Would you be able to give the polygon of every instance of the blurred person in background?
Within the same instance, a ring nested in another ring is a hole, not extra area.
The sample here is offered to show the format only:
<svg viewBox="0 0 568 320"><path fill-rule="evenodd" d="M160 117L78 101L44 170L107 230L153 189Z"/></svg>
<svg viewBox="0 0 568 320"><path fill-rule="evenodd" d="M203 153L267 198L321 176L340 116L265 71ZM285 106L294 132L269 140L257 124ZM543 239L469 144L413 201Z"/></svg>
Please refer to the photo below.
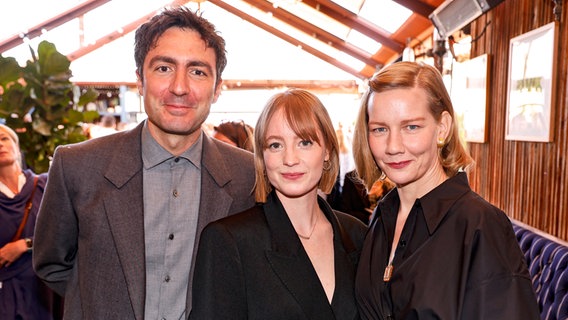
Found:
<svg viewBox="0 0 568 320"><path fill-rule="evenodd" d="M228 122L223 122L213 128L213 137L217 139L225 142L232 145L248 151L253 152L253 133L254 129L242 121L226 121Z"/></svg>
<svg viewBox="0 0 568 320"><path fill-rule="evenodd" d="M88 133L90 138L96 138L112 134L117 132L116 123L116 118L112 115L106 115L102 116L99 122L89 127L89 131Z"/></svg>
<svg viewBox="0 0 568 320"><path fill-rule="evenodd" d="M10 128L0 123L0 319L47 320L53 319L52 312L55 295L35 274L32 267L32 252L34 245L34 230L37 216L46 183L47 175L43 174L37 175L29 169L22 170L22 158L17 134Z"/></svg>

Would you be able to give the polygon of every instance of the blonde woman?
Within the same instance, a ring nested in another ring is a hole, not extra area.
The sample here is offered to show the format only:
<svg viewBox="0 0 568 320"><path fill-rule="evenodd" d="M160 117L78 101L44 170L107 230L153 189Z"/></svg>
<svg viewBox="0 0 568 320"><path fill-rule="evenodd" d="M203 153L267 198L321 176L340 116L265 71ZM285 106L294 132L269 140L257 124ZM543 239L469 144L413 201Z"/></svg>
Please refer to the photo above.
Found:
<svg viewBox="0 0 568 320"><path fill-rule="evenodd" d="M539 319L538 309L529 274L510 222L504 212L487 202L471 190L464 170L471 165L472 160L464 148L459 136L452 105L439 72L426 64L399 62L384 68L370 80L368 90L363 99L355 130L354 151L357 170L369 189L375 181L387 177L396 187L378 202L362 252L356 279L356 291L362 319Z"/></svg>
<svg viewBox="0 0 568 320"><path fill-rule="evenodd" d="M43 320L52 319L52 308L54 295L39 279L35 274L32 267L32 255L35 224L47 177L45 174L37 175L29 169L22 171L21 160L21 152L19 146L19 140L16 132L7 126L0 124L0 319L34 319Z"/></svg>

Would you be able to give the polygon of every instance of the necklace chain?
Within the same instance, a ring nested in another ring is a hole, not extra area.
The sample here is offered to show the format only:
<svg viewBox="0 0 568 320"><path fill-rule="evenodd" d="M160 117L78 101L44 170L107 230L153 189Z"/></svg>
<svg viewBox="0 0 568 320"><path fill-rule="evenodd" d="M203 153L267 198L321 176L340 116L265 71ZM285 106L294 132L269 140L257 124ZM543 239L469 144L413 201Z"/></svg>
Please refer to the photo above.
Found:
<svg viewBox="0 0 568 320"><path fill-rule="evenodd" d="M300 233L296 232L299 237L306 240L310 240L315 230L315 228L319 220L320 213L319 215L319 212L316 216L316 220L313 225L311 230L308 236L301 235Z"/></svg>

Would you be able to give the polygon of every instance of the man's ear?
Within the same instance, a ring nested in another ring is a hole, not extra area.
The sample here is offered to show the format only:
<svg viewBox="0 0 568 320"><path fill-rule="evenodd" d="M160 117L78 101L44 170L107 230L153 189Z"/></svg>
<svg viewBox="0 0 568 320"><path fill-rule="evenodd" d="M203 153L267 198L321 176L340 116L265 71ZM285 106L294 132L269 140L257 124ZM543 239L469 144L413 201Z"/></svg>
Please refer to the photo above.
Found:
<svg viewBox="0 0 568 320"><path fill-rule="evenodd" d="M140 71L136 70L136 75L137 81L136 81L138 92L140 96L143 96L143 81L142 77L139 72Z"/></svg>
<svg viewBox="0 0 568 320"><path fill-rule="evenodd" d="M221 78L219 78L218 82L217 82L213 99L212 103L216 103L218 98L220 95L222 91L222 87L223 79Z"/></svg>

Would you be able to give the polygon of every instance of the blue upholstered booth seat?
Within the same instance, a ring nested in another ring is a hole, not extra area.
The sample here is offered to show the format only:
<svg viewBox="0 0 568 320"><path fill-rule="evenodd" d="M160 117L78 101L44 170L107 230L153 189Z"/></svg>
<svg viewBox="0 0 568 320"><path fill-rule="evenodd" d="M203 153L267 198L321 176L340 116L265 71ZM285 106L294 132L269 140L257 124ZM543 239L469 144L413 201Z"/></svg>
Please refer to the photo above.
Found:
<svg viewBox="0 0 568 320"><path fill-rule="evenodd" d="M541 319L546 320L563 320L568 319L568 243L560 240L538 230L514 220L512 220L513 226L517 239L524 254L532 280L533 285L541 312Z"/></svg>

